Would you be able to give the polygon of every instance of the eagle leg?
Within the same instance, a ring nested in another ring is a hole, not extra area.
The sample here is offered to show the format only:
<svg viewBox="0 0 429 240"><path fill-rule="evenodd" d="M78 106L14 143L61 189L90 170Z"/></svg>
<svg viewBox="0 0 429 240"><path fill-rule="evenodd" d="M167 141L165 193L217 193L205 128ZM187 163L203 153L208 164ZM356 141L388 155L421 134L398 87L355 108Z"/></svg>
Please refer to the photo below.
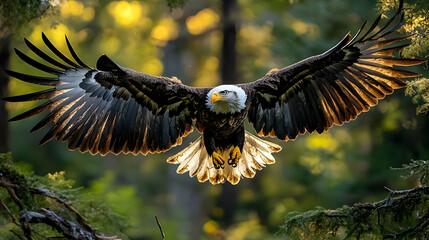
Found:
<svg viewBox="0 0 429 240"><path fill-rule="evenodd" d="M232 151L230 151L230 159L228 160L228 164L231 165L233 166L231 167L236 167L240 158L241 158L241 151L239 147L237 146L236 145Z"/></svg>
<svg viewBox="0 0 429 240"><path fill-rule="evenodd" d="M222 167L223 170L224 167L225 159L219 154L217 152L213 152L212 156L213 162L215 169L218 169Z"/></svg>

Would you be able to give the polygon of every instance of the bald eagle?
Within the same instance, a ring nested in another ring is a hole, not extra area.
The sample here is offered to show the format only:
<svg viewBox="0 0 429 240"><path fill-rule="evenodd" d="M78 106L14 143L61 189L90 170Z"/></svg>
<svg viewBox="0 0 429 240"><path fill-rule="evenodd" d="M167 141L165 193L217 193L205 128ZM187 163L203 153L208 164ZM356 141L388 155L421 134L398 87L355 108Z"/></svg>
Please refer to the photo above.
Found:
<svg viewBox="0 0 429 240"><path fill-rule="evenodd" d="M44 103L11 119L15 121L33 116L45 110L49 110L49 114L36 124L31 131L39 130L52 121L53 125L39 144L43 144L53 138L68 142L68 149L104 155L110 152L115 154L124 153L142 154L162 152L182 143L182 138L186 136L195 128L203 135L177 154L168 158L166 162L178 164L177 172L181 174L189 171L190 177L196 176L201 183L208 180L213 184L228 182L236 185L242 177L251 178L266 165L276 162L271 153L281 151L281 146L261 139L244 130L244 123L247 118L259 136L276 137L284 141L293 140L299 135L316 131L320 134L335 125L340 125L354 119L362 112L367 111L381 99L407 84L401 78L415 77L420 75L393 67L419 65L423 60L396 58L392 53L409 44L394 44L407 39L411 36L387 37L399 29L404 23L392 24L398 13L376 31L380 17L362 34L363 26L352 39L349 33L336 45L322 54L308 58L285 68L272 70L260 79L250 83L202 88L185 86L175 77L152 76L121 67L104 54L99 58L95 69L86 65L77 55L66 36L67 46L74 61L64 55L42 34L43 42L62 62L50 57L26 39L25 43L38 57L53 65L49 66L32 59L15 48L17 56L30 65L57 77L41 77L5 70L9 75L26 82L54 87L46 90L19 96L7 97L5 101L16 102L48 99Z"/></svg>

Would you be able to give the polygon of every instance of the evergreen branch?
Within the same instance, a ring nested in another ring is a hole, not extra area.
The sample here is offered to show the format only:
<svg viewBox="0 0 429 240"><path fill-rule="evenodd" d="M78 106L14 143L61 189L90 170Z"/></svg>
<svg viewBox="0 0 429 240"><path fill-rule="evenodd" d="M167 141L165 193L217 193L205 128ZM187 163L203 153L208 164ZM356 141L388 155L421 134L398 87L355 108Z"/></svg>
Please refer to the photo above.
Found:
<svg viewBox="0 0 429 240"><path fill-rule="evenodd" d="M419 232L426 229L427 226L428 228L429 222L429 212L426 212L424 216L420 217L419 222L414 226L403 232L395 234L387 234L383 236L386 239L392 238L393 239L398 239L406 236L413 233Z"/></svg>
<svg viewBox="0 0 429 240"><path fill-rule="evenodd" d="M404 190L395 190L389 189L389 188L385 186L384 188L389 191L390 194L393 195L397 195L408 194L417 192L424 191L428 189L429 189L429 186L425 186L417 187L412 189Z"/></svg>
<svg viewBox="0 0 429 240"><path fill-rule="evenodd" d="M392 238L413 237L423 235L428 233L429 217L429 201L427 197L429 193L429 186L422 186L407 190L394 190L384 187L389 191L389 195L384 199L380 201L372 203L360 203L353 206L345 206L341 208L333 210L327 210L319 208L287 218L280 233L293 239L301 237L312 239L324 239L337 237L339 236L351 238L363 238L371 236L376 236L380 238ZM408 222L405 226L413 226L404 231L404 222Z"/></svg>

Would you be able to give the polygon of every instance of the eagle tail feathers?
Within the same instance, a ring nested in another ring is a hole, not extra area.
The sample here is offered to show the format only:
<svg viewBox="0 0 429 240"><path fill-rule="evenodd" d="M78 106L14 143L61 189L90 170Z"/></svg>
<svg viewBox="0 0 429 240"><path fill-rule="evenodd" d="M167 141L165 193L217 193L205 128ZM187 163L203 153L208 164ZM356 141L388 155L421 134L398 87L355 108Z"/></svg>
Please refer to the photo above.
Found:
<svg viewBox="0 0 429 240"><path fill-rule="evenodd" d="M173 164L179 164L176 172L180 174L188 172L190 177L197 176L197 179L201 182L208 181L213 184L219 184L228 181L234 185L240 181L241 177L252 178L256 175L256 170L262 170L267 164L273 164L275 160L271 153L280 151L281 147L278 145L261 139L245 131L245 142L243 148L241 157L236 167L234 167L226 163L223 168L216 169L213 164L212 158L207 153L202 136L174 156L168 158L166 162ZM222 151L221 154L224 159L228 159L230 155L230 149Z"/></svg>

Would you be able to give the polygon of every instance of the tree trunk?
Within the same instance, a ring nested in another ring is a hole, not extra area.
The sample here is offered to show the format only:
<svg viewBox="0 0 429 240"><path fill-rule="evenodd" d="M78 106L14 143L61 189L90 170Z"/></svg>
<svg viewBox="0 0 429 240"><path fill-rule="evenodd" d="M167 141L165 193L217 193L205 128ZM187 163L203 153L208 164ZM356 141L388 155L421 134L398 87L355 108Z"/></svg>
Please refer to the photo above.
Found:
<svg viewBox="0 0 429 240"><path fill-rule="evenodd" d="M222 57L221 61L222 63L221 76L222 74L222 80L224 84L232 84L236 83L236 39L237 25L236 21L237 9L237 0L222 0L222 14L223 34ZM238 187L225 182L222 186L221 195L219 199L219 206L223 209L224 213L221 221L225 226L229 226L233 222L237 201Z"/></svg>
<svg viewBox="0 0 429 240"><path fill-rule="evenodd" d="M11 36L7 30L0 31L0 153L4 153L10 151L9 134L8 123L7 121L8 117L8 113L6 107L6 102L2 100L4 97L8 96L8 90L9 76L5 73L4 69L7 69L9 66L9 62L11 51L10 52Z"/></svg>
<svg viewBox="0 0 429 240"><path fill-rule="evenodd" d="M237 25L236 21L237 17L237 0L222 0L222 14L223 34L222 57L222 66L221 70L222 80L224 84L232 84L237 83L236 80L236 39Z"/></svg>

